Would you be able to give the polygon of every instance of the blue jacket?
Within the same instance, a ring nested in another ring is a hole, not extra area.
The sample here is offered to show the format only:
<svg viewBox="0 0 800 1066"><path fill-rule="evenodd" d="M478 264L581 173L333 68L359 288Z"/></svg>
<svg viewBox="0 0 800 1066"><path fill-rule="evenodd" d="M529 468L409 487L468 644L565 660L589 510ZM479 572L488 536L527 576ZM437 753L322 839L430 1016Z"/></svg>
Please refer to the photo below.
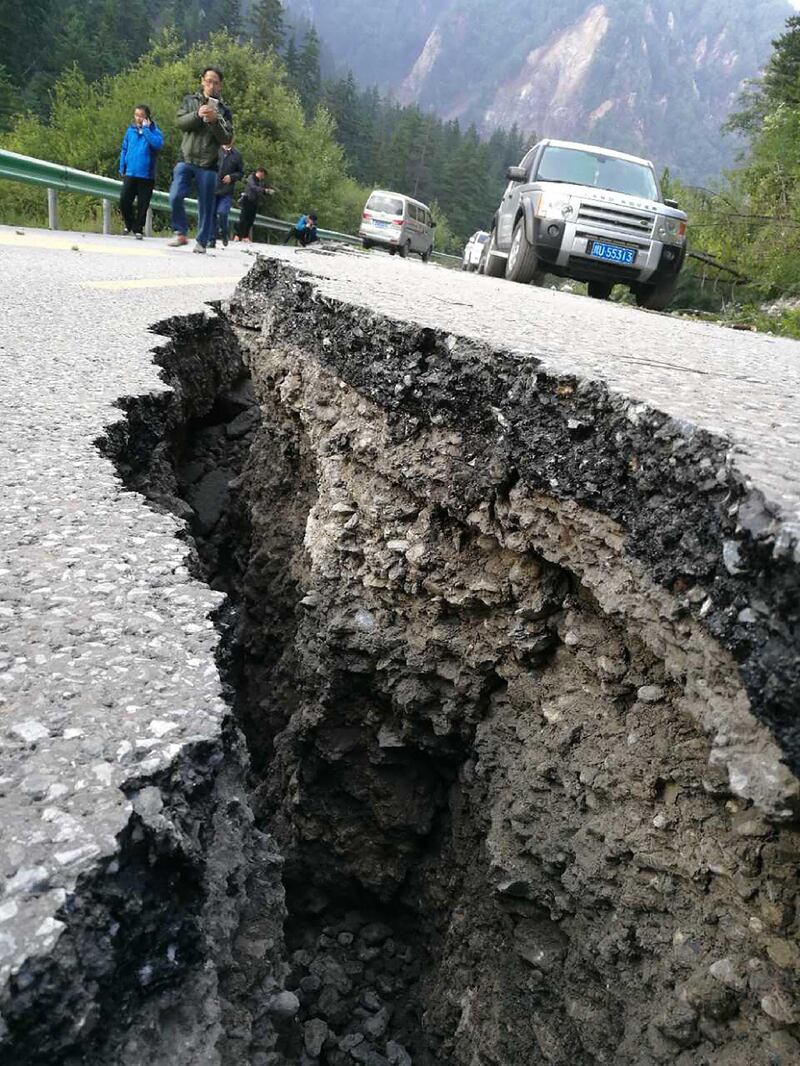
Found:
<svg viewBox="0 0 800 1066"><path fill-rule="evenodd" d="M163 147L164 139L160 130L153 122L150 127L131 125L127 129L122 142L119 165L120 174L127 176L154 180L158 151Z"/></svg>

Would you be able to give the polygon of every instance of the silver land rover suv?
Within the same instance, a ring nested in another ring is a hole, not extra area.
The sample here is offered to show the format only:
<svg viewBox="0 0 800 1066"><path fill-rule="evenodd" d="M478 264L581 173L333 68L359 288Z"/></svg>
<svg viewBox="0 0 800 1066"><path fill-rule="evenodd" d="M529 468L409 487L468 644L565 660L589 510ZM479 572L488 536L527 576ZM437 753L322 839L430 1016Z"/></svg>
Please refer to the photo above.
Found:
<svg viewBox="0 0 800 1066"><path fill-rule="evenodd" d="M652 162L602 147L547 139L533 146L518 166L507 169L509 183L494 219L481 266L485 274L524 283L541 284L545 273L587 282L590 296L607 300L615 283L628 285L640 307L661 311L668 306L685 256L687 215L672 201L662 199Z"/></svg>

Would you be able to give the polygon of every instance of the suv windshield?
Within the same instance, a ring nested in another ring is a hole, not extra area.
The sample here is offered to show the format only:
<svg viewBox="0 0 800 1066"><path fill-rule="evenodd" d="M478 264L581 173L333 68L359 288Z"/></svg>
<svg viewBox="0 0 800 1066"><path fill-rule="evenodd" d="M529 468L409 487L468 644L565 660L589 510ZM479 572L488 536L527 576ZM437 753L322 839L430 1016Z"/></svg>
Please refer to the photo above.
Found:
<svg viewBox="0 0 800 1066"><path fill-rule="evenodd" d="M366 207L368 210L400 216L403 216L403 202L401 199L384 195L374 195L369 198Z"/></svg>
<svg viewBox="0 0 800 1066"><path fill-rule="evenodd" d="M658 201L658 191L654 176L650 168L642 164L585 150L552 146L548 146L544 151L534 180L564 182L609 190Z"/></svg>

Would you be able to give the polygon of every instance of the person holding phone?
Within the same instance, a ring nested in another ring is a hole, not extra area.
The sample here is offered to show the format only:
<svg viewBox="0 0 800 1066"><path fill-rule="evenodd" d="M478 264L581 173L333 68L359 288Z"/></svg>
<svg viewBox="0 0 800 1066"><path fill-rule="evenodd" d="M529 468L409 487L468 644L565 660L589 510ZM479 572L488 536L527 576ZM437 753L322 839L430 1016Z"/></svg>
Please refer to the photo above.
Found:
<svg viewBox="0 0 800 1066"><path fill-rule="evenodd" d="M188 225L184 202L194 186L197 195L199 215L194 252L204 254L208 245L213 241L215 224L218 156L221 144L230 144L233 139L233 125L231 112L221 99L223 75L217 67L205 67L201 77L200 90L186 95L177 111L176 121L183 134L179 160L176 164L169 193L174 239L168 244L172 247L180 247L188 244Z"/></svg>
<svg viewBox="0 0 800 1066"><path fill-rule="evenodd" d="M119 204L124 223L123 235L135 234L136 239L143 239L146 217L155 184L155 175L158 152L163 148L164 136L154 121L149 106L141 103L134 108L133 121L127 129L122 142L118 171L124 180Z"/></svg>

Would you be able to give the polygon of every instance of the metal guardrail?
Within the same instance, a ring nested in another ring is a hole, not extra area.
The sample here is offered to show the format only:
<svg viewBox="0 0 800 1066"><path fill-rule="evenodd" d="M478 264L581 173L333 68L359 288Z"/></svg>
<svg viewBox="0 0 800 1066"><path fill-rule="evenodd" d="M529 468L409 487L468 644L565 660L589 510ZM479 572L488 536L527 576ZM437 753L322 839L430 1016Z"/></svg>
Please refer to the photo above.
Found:
<svg viewBox="0 0 800 1066"><path fill-rule="evenodd" d="M98 198L103 201L103 233L111 233L111 206L118 201L122 188L122 181L5 150L0 148L0 178L46 188L48 193L48 212L49 228L58 230L57 191L72 192ZM258 214L253 223L254 227L285 234L295 223L288 221ZM152 209L169 212L169 194L165 191L155 190L151 199L151 208L148 214L147 233L152 236ZM318 228L320 237L361 246L361 239L354 235ZM200 212L195 199L185 199L185 208L188 215L196 218ZM433 251L433 257L440 261L460 262L460 258ZM241 213L234 207L229 214L235 222Z"/></svg>
<svg viewBox="0 0 800 1066"><path fill-rule="evenodd" d="M122 187L121 181L0 149L0 178L43 187L48 190L48 205L49 227L58 230L57 200L56 195L58 191L76 193L102 199L104 211L104 232L110 232L111 214L111 204L118 202ZM257 214L254 224L266 229L285 233L292 223ZM166 191L155 190L151 199L151 209L170 212L169 196ZM185 208L188 215L196 218L199 213L198 202L193 199L185 199ZM229 214L237 221L241 212L234 208ZM149 234L152 235L152 219L149 211Z"/></svg>

